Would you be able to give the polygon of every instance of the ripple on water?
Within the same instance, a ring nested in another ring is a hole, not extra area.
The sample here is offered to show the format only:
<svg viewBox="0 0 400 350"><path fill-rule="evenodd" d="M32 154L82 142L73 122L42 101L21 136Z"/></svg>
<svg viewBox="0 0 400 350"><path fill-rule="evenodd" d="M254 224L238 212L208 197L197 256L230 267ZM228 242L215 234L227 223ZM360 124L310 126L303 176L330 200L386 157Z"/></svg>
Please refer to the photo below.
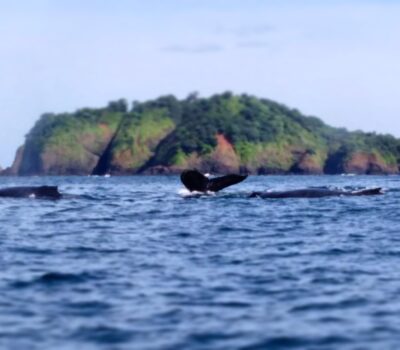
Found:
<svg viewBox="0 0 400 350"><path fill-rule="evenodd" d="M318 335L309 338L300 336L295 337L293 336L274 336L264 341L258 342L251 345L241 348L244 350L250 350L273 349L319 349L329 347L327 348L333 349L349 344L353 342L352 338L340 335L319 336Z"/></svg>
<svg viewBox="0 0 400 350"><path fill-rule="evenodd" d="M13 281L10 285L14 288L27 288L33 286L56 286L64 284L66 285L77 284L81 283L82 284L89 283L87 282L99 279L101 277L92 273L86 272L73 273L61 272L47 272L28 280L21 280Z"/></svg>

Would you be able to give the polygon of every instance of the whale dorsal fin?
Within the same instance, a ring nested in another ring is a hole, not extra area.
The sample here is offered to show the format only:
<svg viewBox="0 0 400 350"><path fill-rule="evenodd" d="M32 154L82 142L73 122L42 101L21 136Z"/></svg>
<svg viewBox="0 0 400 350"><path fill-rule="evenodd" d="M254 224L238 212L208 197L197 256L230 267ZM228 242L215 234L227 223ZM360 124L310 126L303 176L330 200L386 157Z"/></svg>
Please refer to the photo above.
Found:
<svg viewBox="0 0 400 350"><path fill-rule="evenodd" d="M209 191L216 192L223 189L227 187L238 183L246 179L247 175L243 175L231 174L220 177L209 179L198 171L196 170L184 170L181 175L181 180L184 185L189 191L193 191L204 192Z"/></svg>
<svg viewBox="0 0 400 350"><path fill-rule="evenodd" d="M61 196L61 194L58 190L58 186L42 186L38 187L35 194L39 197L58 198L62 197Z"/></svg>

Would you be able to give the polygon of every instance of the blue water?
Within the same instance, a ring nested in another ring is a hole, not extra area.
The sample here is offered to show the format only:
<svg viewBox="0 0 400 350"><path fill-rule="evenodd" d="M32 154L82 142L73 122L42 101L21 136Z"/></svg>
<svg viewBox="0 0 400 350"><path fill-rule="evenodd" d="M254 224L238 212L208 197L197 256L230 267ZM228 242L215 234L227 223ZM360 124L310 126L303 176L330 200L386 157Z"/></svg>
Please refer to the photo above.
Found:
<svg viewBox="0 0 400 350"><path fill-rule="evenodd" d="M27 199L0 199L0 349L6 349L259 349L399 349L400 345L400 177L327 176L315 177L267 176L253 177L216 195L197 198L183 196L178 177L152 177L95 178L91 177L0 178L0 187L16 185L59 185L61 191L70 195L59 201ZM382 186L387 191L383 196L310 199L272 199L246 198L252 190L301 188L307 186L365 187Z"/></svg>

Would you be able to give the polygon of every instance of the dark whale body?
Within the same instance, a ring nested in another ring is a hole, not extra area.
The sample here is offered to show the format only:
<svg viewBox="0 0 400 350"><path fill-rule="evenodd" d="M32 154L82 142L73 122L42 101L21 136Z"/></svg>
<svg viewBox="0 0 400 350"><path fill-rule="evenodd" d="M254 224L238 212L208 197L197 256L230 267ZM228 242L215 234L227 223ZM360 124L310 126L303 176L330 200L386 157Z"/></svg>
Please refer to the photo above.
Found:
<svg viewBox="0 0 400 350"><path fill-rule="evenodd" d="M310 188L308 189L304 189L270 192L251 192L250 197L268 198L272 199L277 198L316 198L340 196L356 196L377 195L382 194L382 188L377 188L367 189L356 191L333 190L327 189ZM240 182L246 179L248 175L242 175L232 174L210 179L205 176L196 170L184 170L181 175L181 181L189 191L206 192L210 191L215 192L232 185Z"/></svg>
<svg viewBox="0 0 400 350"><path fill-rule="evenodd" d="M251 193L250 197L268 198L272 199L279 198L320 198L324 197L345 196L356 196L377 195L382 194L382 188L376 188L368 189L357 191L345 191L339 190L319 189L315 189L312 188L308 189L304 189L294 190L275 192L255 192Z"/></svg>
<svg viewBox="0 0 400 350"><path fill-rule="evenodd" d="M246 179L248 175L242 175L232 174L220 177L209 179L205 176L196 170L186 170L182 172L182 173L180 178L185 187L190 191L205 192L211 191L212 192L216 192L234 184L236 184Z"/></svg>
<svg viewBox="0 0 400 350"><path fill-rule="evenodd" d="M58 186L39 186L35 187L12 187L8 188L0 189L0 197L17 198L30 198L53 199L60 199L62 196L58 190Z"/></svg>

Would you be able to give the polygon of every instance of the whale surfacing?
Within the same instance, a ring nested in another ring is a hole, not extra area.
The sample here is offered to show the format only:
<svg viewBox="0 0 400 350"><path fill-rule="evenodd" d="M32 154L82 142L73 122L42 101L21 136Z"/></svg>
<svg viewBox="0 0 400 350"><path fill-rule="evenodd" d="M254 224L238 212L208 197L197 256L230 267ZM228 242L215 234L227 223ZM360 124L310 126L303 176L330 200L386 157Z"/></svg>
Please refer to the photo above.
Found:
<svg viewBox="0 0 400 350"><path fill-rule="evenodd" d="M274 199L279 198L315 198L349 196L366 196L379 195L383 194L382 188L378 187L376 188L365 189L354 191L339 190L319 188L310 188L282 191L277 191L271 192L267 191L261 192L253 192L248 196L251 198L257 197ZM209 191L216 192L230 186L241 182L247 178L247 175L230 174L220 177L209 179L198 171L196 170L184 170L181 175L181 180L185 187L191 192L195 191L205 193Z"/></svg>
<svg viewBox="0 0 400 350"><path fill-rule="evenodd" d="M346 196L364 196L379 195L383 193L381 188L377 188L365 189L357 191L330 190L328 189L316 189L311 188L307 189L291 190L286 191L272 192L254 192L250 194L251 198L257 197L262 198L276 199L277 198L321 198L325 197Z"/></svg>
<svg viewBox="0 0 400 350"><path fill-rule="evenodd" d="M247 178L247 175L230 174L220 177L209 179L198 171L196 170L186 170L182 172L182 173L180 178L185 187L191 192L195 191L200 192L209 192L207 191L215 192L219 191L227 187L241 182Z"/></svg>
<svg viewBox="0 0 400 350"><path fill-rule="evenodd" d="M62 196L58 190L58 186L38 186L34 187L12 187L8 188L0 189L0 197L17 198L29 198L52 199L60 199Z"/></svg>

